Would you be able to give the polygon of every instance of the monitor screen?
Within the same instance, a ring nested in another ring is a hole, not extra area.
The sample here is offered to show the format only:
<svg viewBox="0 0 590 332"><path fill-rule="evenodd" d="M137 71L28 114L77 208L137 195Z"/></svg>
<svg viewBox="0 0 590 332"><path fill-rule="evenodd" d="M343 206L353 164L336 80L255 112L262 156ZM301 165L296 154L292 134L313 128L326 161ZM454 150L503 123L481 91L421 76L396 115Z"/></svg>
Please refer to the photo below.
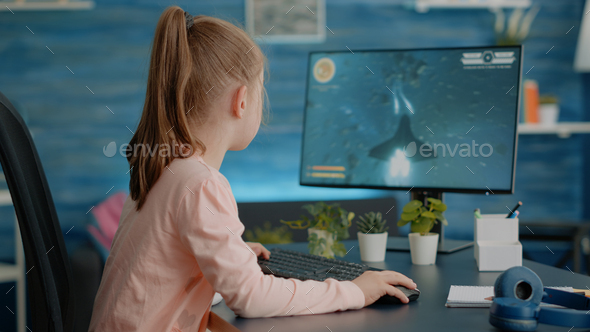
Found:
<svg viewBox="0 0 590 332"><path fill-rule="evenodd" d="M433 191L513 193L522 51L521 46L496 47L363 51L313 52L309 57L300 178L301 185Z"/></svg>

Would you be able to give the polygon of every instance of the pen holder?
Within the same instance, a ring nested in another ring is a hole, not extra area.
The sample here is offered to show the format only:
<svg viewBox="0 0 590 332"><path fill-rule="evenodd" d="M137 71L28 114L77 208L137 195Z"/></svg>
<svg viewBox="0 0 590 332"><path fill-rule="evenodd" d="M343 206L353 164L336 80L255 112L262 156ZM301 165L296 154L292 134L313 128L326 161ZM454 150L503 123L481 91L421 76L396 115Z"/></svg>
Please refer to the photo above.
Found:
<svg viewBox="0 0 590 332"><path fill-rule="evenodd" d="M506 214L482 214L480 218L475 218L474 231L474 255L479 271L503 271L511 267L522 265L522 246L519 240L518 218L506 218Z"/></svg>

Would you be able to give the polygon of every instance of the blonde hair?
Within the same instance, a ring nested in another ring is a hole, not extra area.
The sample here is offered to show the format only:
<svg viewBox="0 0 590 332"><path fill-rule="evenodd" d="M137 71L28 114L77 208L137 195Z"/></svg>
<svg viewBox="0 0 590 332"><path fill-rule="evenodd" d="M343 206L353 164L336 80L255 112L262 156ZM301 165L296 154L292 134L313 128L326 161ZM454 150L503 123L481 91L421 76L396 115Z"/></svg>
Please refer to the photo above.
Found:
<svg viewBox="0 0 590 332"><path fill-rule="evenodd" d="M149 192L166 166L176 158L187 158L197 151L202 155L206 150L206 146L190 131L195 125L205 123L214 101L229 87L238 83L244 85L254 85L262 71L266 70L266 60L261 50L243 30L224 20L206 16L195 16L193 25L187 29L184 10L177 6L171 6L164 11L157 24L151 55L147 84L146 97L142 115L136 131L129 144L127 151L127 158L131 169L130 194L138 210L143 206ZM153 150L163 146L172 147L165 156L160 153L154 155ZM265 97L266 92L263 86L262 92Z"/></svg>

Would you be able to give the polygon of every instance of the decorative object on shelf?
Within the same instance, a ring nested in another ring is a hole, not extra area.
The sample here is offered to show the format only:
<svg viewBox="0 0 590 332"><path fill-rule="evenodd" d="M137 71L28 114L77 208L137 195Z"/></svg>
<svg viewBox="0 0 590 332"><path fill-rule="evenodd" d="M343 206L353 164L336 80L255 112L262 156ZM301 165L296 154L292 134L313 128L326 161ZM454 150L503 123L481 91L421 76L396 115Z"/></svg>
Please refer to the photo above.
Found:
<svg viewBox="0 0 590 332"><path fill-rule="evenodd" d="M262 228L257 226L252 230L246 230L244 234L247 241L253 242L257 242L263 244L279 244L292 243L292 233L289 231L287 226L283 225L279 227L275 227L273 228L270 222L266 221Z"/></svg>
<svg viewBox="0 0 590 332"><path fill-rule="evenodd" d="M329 258L334 258L334 256L344 256L347 252L345 246L341 241L349 237L349 230L352 221L355 215L353 212L348 212L336 204L329 205L323 202L318 202L315 204L308 204L301 207L308 211L312 218L302 215L300 220L288 221L281 220L281 222L294 229L308 229L308 247L311 254L323 256Z"/></svg>
<svg viewBox="0 0 590 332"><path fill-rule="evenodd" d="M524 81L524 121L527 123L539 123L539 89L537 81L528 79Z"/></svg>
<svg viewBox="0 0 590 332"><path fill-rule="evenodd" d="M386 252L388 233L387 231L389 227L385 226L386 220L382 218L381 212L369 212L364 215L359 217L360 221L357 221L358 233L357 232L361 257L361 261L374 262L384 261Z"/></svg>
<svg viewBox="0 0 590 332"><path fill-rule="evenodd" d="M546 95L539 97L539 124L547 126L551 126L555 125L558 121L559 113L559 101L557 97L553 96Z"/></svg>
<svg viewBox="0 0 590 332"><path fill-rule="evenodd" d="M539 6L535 5L525 12L523 8L515 8L506 22L506 16L502 8L496 7L490 10L495 14L496 18L494 26L494 30L496 37L496 44L501 46L516 45L522 44L528 35L530 30L530 27L539 11Z"/></svg>
<svg viewBox="0 0 590 332"><path fill-rule="evenodd" d="M427 205L425 205L419 200L412 200L404 206L401 218L397 224L400 227L410 223L410 232L409 237L411 256L413 264L420 265L430 265L435 263L438 245L439 234L430 232L436 223L440 222L447 227L448 223L443 214L447 207L441 200L430 197L427 200Z"/></svg>
<svg viewBox="0 0 590 332"><path fill-rule="evenodd" d="M257 41L265 43L320 43L325 41L327 28L326 23L326 11L325 0L245 0L246 25L246 29L249 34L254 37Z"/></svg>
<svg viewBox="0 0 590 332"><path fill-rule="evenodd" d="M583 15L580 30L578 37L578 41L575 55L574 64L574 70L577 72L590 72L590 15ZM585 7L583 13L587 14L590 10L590 1L586 0Z"/></svg>

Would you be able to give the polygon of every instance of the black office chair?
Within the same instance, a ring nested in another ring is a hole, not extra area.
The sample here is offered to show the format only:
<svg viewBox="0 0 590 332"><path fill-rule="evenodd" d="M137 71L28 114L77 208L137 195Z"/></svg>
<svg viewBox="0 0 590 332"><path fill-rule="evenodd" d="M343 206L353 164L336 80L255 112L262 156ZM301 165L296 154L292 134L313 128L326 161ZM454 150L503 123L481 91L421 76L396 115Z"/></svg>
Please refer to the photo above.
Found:
<svg viewBox="0 0 590 332"><path fill-rule="evenodd" d="M0 92L0 162L3 169L16 213L23 242L27 272L28 301L32 315L32 331L71 332L74 326L74 297L72 276L63 237L48 184L32 138L22 118L6 97Z"/></svg>

